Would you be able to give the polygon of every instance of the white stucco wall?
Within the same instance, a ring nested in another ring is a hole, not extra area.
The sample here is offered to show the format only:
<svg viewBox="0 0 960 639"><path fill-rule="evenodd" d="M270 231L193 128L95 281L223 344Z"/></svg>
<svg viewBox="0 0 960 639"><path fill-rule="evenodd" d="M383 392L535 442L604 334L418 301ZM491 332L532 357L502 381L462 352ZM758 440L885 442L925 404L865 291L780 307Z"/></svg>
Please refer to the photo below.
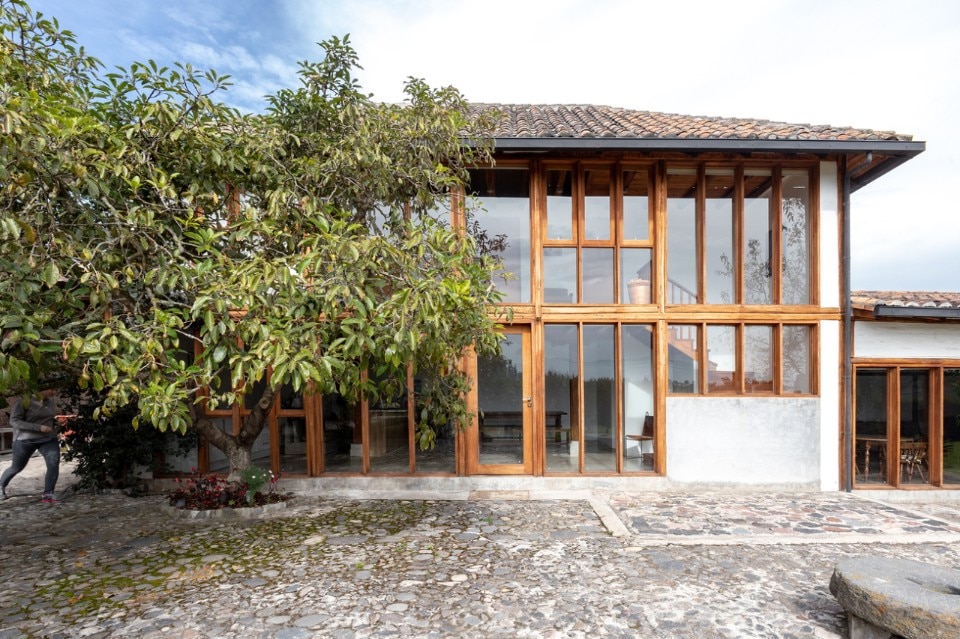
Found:
<svg viewBox="0 0 960 639"><path fill-rule="evenodd" d="M840 205L838 187L838 166L836 162L821 162L819 191L820 201L820 298L822 307L840 307L840 272L839 215Z"/></svg>
<svg viewBox="0 0 960 639"><path fill-rule="evenodd" d="M667 397L667 479L676 483L723 485L791 485L819 489L821 485L821 430L820 399L815 397L773 397L761 398L739 397Z"/></svg>
<svg viewBox="0 0 960 639"><path fill-rule="evenodd" d="M842 354L840 348L840 339L841 323L837 321L823 321L820 325L820 430L820 489L824 491L840 490L839 470L840 466L840 449L841 415L840 411Z"/></svg>
<svg viewBox="0 0 960 639"><path fill-rule="evenodd" d="M860 321L854 323L854 356L860 358L880 358L903 359L919 358L960 359L960 324L936 324L893 322L870 322Z"/></svg>

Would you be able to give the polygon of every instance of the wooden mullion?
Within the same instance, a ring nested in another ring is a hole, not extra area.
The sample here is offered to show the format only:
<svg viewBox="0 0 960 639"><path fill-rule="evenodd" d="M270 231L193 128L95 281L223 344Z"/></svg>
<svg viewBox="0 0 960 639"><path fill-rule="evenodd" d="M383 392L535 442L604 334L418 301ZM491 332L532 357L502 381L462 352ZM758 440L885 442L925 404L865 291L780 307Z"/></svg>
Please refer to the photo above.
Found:
<svg viewBox="0 0 960 639"><path fill-rule="evenodd" d="M809 256L809 270L808 275L810 291L809 300L810 305L819 306L821 297L820 291L820 166L817 162L809 173L809 180L808 189L810 200L809 205L809 235L810 239Z"/></svg>
<svg viewBox="0 0 960 639"><path fill-rule="evenodd" d="M699 163L697 169L695 213L695 227L696 245L695 249L697 268L697 304L705 304L706 298L706 211L706 190L705 167L703 163Z"/></svg>
<svg viewBox="0 0 960 639"><path fill-rule="evenodd" d="M665 432L666 410L666 396L668 385L669 339L669 326L665 318L655 323L654 363L654 471L662 475L666 475L666 451Z"/></svg>
<svg viewBox="0 0 960 639"><path fill-rule="evenodd" d="M900 427L899 420L900 408L899 385L900 367L893 367L887 370L887 448L886 463L887 483L892 486L898 488L900 484L899 469L900 445Z"/></svg>
<svg viewBox="0 0 960 639"><path fill-rule="evenodd" d="M666 222L667 189L665 163L661 161L652 167L653 177L653 195L647 198L650 204L649 218L652 226L653 252L653 262L651 271L652 301L656 304L658 312L663 313L665 305L667 262L669 258L667 251Z"/></svg>
<svg viewBox="0 0 960 639"><path fill-rule="evenodd" d="M771 199L771 214L772 222L770 226L772 297L773 305L783 305L782 290L782 195L782 171L780 165L771 169L772 186Z"/></svg>
<svg viewBox="0 0 960 639"><path fill-rule="evenodd" d="M370 431L369 400L366 396L362 396L360 400L360 415L362 454L361 473L365 475L370 472ZM369 372L365 369L361 374L362 381L366 382Z"/></svg>
<svg viewBox="0 0 960 639"><path fill-rule="evenodd" d="M928 397L929 409L928 420L927 468L929 484L939 487L943 487L943 466L942 462L943 442L944 388L944 372L943 368L930 369L928 384Z"/></svg>
<svg viewBox="0 0 960 639"><path fill-rule="evenodd" d="M734 277L734 304L745 304L745 261L746 249L744 236L746 227L744 217L744 168L742 164L738 164L735 169L734 206L734 250L735 254L733 260L735 272Z"/></svg>

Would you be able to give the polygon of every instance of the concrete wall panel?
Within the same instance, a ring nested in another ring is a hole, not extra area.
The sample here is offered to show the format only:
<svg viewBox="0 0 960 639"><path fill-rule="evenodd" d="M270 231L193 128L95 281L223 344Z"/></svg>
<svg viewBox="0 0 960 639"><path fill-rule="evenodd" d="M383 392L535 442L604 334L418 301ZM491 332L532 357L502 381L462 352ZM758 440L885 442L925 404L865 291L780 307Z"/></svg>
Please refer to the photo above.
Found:
<svg viewBox="0 0 960 639"><path fill-rule="evenodd" d="M668 479L674 483L761 485L800 485L814 489L820 489L821 477L820 398L668 397L667 402L667 457Z"/></svg>

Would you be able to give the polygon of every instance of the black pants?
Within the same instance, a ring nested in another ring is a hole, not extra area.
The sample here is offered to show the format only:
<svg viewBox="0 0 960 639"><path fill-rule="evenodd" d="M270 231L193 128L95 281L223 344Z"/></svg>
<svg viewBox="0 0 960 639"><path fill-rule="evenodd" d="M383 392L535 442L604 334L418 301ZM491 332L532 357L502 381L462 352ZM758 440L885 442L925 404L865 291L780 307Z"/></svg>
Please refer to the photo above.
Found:
<svg viewBox="0 0 960 639"><path fill-rule="evenodd" d="M4 489L9 484L10 480L24 469L30 457L38 450L46 463L46 471L44 481L44 493L53 493L59 476L60 450L59 441L55 438L38 442L14 440L12 447L12 455L11 464L0 477L0 484Z"/></svg>

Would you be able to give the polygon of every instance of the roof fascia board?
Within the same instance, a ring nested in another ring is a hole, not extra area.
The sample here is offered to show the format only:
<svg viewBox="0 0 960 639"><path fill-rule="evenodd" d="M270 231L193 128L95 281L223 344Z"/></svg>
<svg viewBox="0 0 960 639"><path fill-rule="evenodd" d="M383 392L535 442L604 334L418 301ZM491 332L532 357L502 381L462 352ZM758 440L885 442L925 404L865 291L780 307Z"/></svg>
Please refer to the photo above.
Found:
<svg viewBox="0 0 960 639"><path fill-rule="evenodd" d="M917 155L925 150L925 142L880 140L775 140L753 139L698 139L676 138L494 138L495 149L502 151L545 151L590 149L613 150L695 151L704 152L711 151L796 152L819 153L858 153L873 152L909 157Z"/></svg>
<svg viewBox="0 0 960 639"><path fill-rule="evenodd" d="M891 306L877 305L874 310L874 317L879 319L882 318L898 318L905 319L909 318L924 319L949 319L960 320L960 308L932 308Z"/></svg>

